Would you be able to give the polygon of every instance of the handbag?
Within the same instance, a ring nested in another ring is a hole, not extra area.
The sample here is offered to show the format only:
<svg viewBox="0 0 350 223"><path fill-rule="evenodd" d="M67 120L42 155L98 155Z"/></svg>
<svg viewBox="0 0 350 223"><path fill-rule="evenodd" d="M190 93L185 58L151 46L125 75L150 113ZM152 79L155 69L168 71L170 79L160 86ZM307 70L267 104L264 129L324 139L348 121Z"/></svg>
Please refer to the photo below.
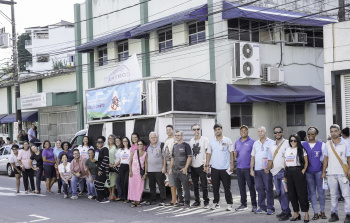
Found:
<svg viewBox="0 0 350 223"><path fill-rule="evenodd" d="M145 175L145 169L142 168L140 161L139 150L137 150L138 161L139 163L140 168L140 172L141 178Z"/></svg>
<svg viewBox="0 0 350 223"><path fill-rule="evenodd" d="M345 174L345 176L348 180L349 179L347 175L349 168L348 164L344 164L339 156L336 152L332 144L332 141L329 141L330 144L334 154L337 158L339 162L342 167Z"/></svg>

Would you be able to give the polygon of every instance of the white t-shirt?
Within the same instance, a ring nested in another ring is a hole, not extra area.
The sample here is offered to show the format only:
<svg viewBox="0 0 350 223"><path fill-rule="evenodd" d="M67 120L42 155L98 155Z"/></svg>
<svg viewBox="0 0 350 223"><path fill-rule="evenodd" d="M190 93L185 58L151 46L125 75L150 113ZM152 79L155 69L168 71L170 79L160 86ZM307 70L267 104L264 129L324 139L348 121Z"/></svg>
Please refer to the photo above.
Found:
<svg viewBox="0 0 350 223"><path fill-rule="evenodd" d="M301 165L299 159L298 160L297 148L292 148L290 147L286 149L285 154L285 160L286 166L291 167L295 166L299 166ZM303 151L303 155L304 157L307 156L305 149Z"/></svg>
<svg viewBox="0 0 350 223"><path fill-rule="evenodd" d="M192 167L197 168L203 165L205 165L206 159L206 151L209 145L209 140L205 137L200 137L200 139L199 140L195 140L193 137L190 141L190 144L192 152Z"/></svg>
<svg viewBox="0 0 350 223"><path fill-rule="evenodd" d="M62 162L58 167L58 170L60 174L61 172L66 180L70 175L70 163L68 162L66 166L66 168L63 164Z"/></svg>
<svg viewBox="0 0 350 223"><path fill-rule="evenodd" d="M290 147L289 145L289 141L284 139L282 139L282 140L279 145L276 145L276 141L275 141L270 144L271 160L273 160L273 157L275 152L280 145L282 146L279 149L273 162L273 169L270 170L270 171L274 177L280 170L284 168L285 159L285 155L286 149ZM282 143L283 141L283 144L280 144Z"/></svg>
<svg viewBox="0 0 350 223"><path fill-rule="evenodd" d="M80 155L81 158L85 159L89 159L88 154L88 150L90 149L94 149L92 146L88 147L89 146L85 146L79 145L78 148Z"/></svg>
<svg viewBox="0 0 350 223"><path fill-rule="evenodd" d="M119 162L120 160L120 153L119 153L121 149L118 149L114 156L115 164ZM120 164L117 166L120 167Z"/></svg>
<svg viewBox="0 0 350 223"><path fill-rule="evenodd" d="M130 149L120 149L118 152L119 156L118 154L120 161L121 159L121 163L119 164L129 164L130 158Z"/></svg>
<svg viewBox="0 0 350 223"><path fill-rule="evenodd" d="M347 140L341 138L341 142L336 146L334 144L331 140L326 142L326 149L324 152L324 156L328 156L328 168L327 175L344 174L345 174L342 167L334 153L330 145L331 142L334 148L334 149L344 164L347 164L347 159L350 155L350 145Z"/></svg>
<svg viewBox="0 0 350 223"><path fill-rule="evenodd" d="M17 159L19 157L17 156L15 156L14 153L11 153L9 157L9 162L11 163L15 163L15 166L20 166ZM17 154L19 155L19 153Z"/></svg>

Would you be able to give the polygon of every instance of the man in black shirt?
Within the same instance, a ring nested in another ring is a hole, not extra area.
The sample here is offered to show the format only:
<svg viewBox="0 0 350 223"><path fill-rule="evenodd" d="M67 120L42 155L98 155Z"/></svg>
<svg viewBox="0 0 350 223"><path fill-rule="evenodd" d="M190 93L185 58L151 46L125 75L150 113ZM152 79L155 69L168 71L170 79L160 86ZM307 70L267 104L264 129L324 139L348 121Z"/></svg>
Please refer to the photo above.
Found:
<svg viewBox="0 0 350 223"><path fill-rule="evenodd" d="M190 209L190 193L189 180L187 172L189 166L190 166L192 159L192 155L191 148L189 144L183 141L184 135L182 131L176 131L175 138L177 142L174 146L173 149L169 174L174 174L175 184L180 202L175 206L178 207L184 206L184 209ZM184 199L182 195L182 186L184 191L185 197L185 204Z"/></svg>

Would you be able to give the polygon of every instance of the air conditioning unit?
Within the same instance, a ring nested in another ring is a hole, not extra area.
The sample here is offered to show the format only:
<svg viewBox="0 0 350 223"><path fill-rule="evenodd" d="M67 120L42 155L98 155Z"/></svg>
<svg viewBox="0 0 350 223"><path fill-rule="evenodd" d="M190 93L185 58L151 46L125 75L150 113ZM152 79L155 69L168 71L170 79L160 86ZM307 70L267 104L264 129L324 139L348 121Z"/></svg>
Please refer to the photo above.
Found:
<svg viewBox="0 0 350 223"><path fill-rule="evenodd" d="M285 34L285 39L287 44L307 44L307 35L306 33L296 32L294 33L289 33Z"/></svg>
<svg viewBox="0 0 350 223"><path fill-rule="evenodd" d="M240 43L235 43L235 68L233 74L233 78L260 78L260 69L259 48L259 44L254 43L238 42Z"/></svg>
<svg viewBox="0 0 350 223"><path fill-rule="evenodd" d="M9 33L4 33L0 34L0 48L7 48L12 46L11 42L10 35Z"/></svg>
<svg viewBox="0 0 350 223"><path fill-rule="evenodd" d="M280 82L284 82L284 72L283 68L269 67L264 67L263 70L263 81L265 82L276 83Z"/></svg>

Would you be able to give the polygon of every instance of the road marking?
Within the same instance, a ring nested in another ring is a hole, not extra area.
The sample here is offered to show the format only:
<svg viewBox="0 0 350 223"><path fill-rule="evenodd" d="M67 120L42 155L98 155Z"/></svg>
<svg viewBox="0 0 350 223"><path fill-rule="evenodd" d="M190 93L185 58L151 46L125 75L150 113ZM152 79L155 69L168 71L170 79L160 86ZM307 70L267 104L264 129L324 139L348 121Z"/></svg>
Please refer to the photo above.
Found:
<svg viewBox="0 0 350 223"><path fill-rule="evenodd" d="M33 220L26 222L16 222L19 223L25 223L36 222L43 221L51 219L50 218L34 214L28 216L38 218L40 219L34 220Z"/></svg>
<svg viewBox="0 0 350 223"><path fill-rule="evenodd" d="M25 192L23 191L17 194L15 193L16 191L16 189L5 187L0 187L0 196L47 196L42 194L37 194L31 193L25 194Z"/></svg>

